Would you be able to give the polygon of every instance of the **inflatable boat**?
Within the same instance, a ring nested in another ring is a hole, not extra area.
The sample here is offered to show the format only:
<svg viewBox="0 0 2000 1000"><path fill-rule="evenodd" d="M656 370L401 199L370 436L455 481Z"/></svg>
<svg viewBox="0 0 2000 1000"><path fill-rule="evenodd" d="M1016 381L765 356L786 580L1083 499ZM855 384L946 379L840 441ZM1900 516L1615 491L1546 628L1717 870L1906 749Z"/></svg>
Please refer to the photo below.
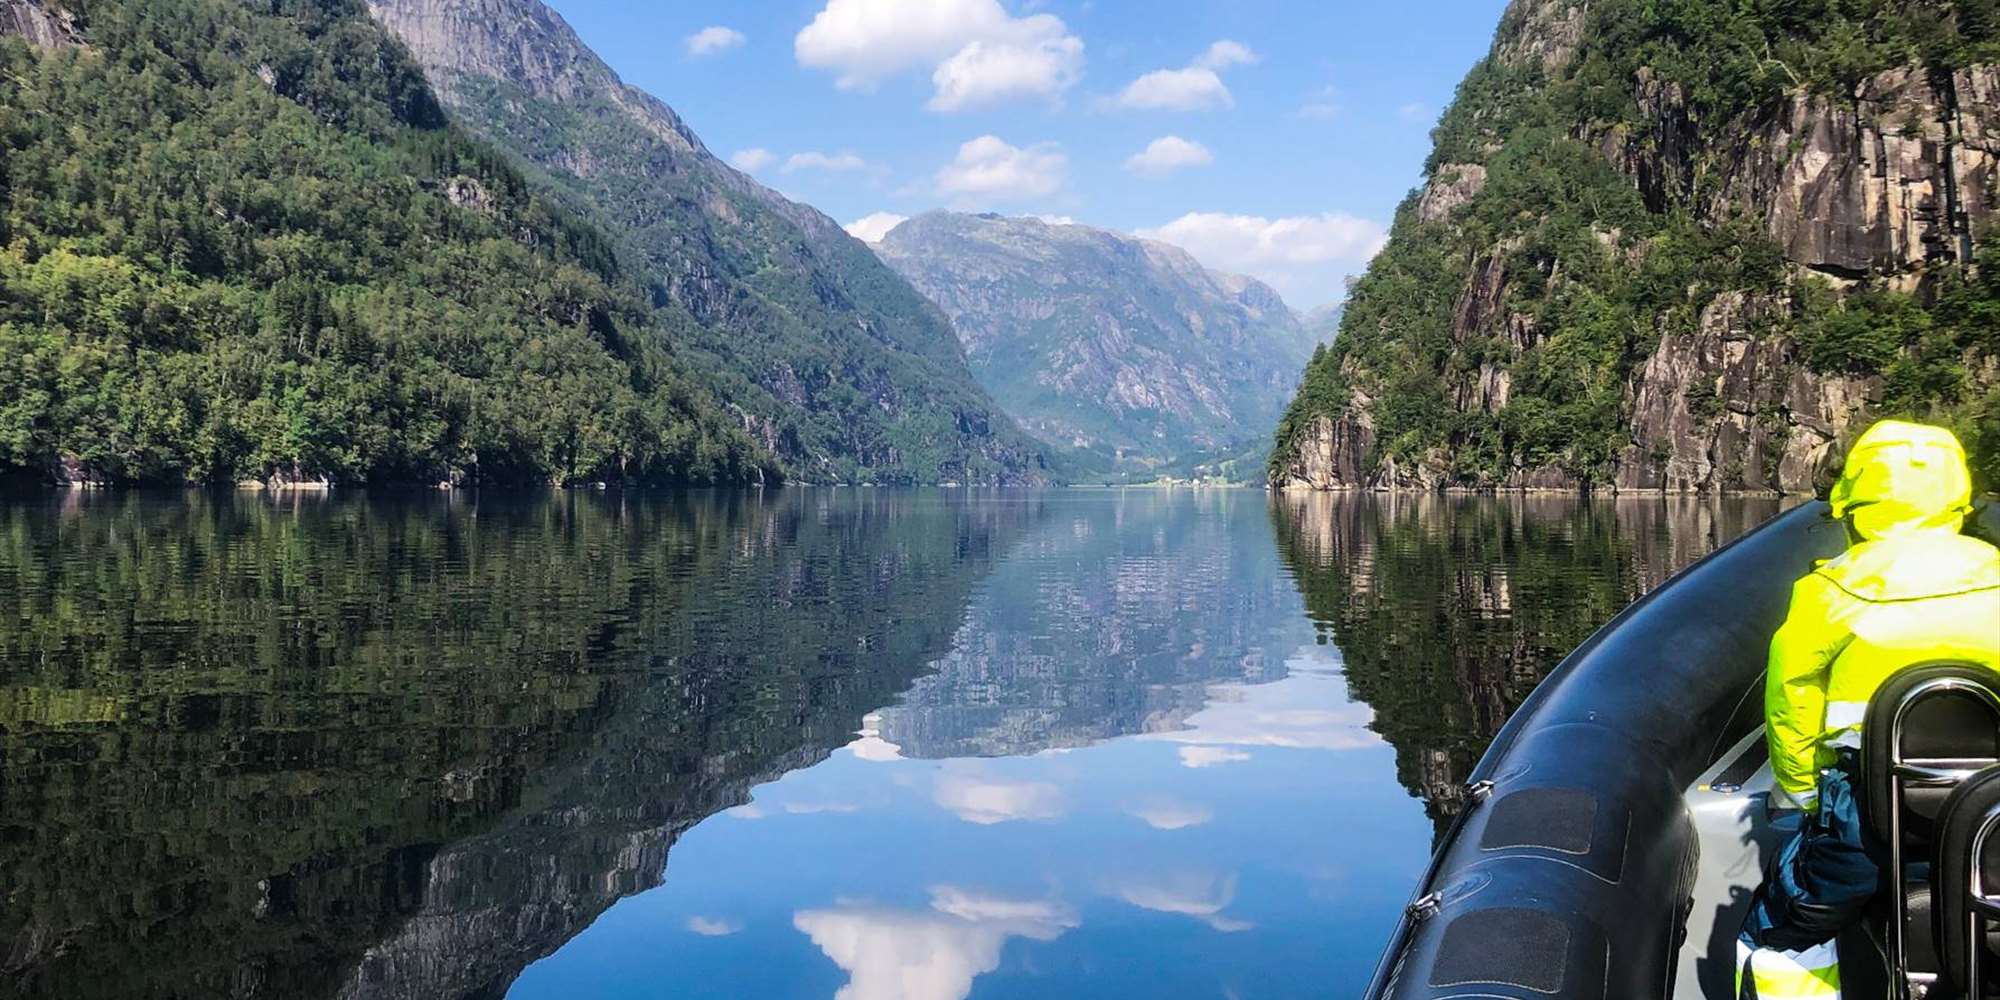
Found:
<svg viewBox="0 0 2000 1000"><path fill-rule="evenodd" d="M1505 725L1471 776L1464 809L1448 828L1367 989L1368 1000L1503 998L1526 1000L1720 1000L1734 996L1736 934L1765 862L1797 815L1773 819L1766 805L1772 782L1762 725L1763 672L1770 638L1786 614L1793 581L1846 545L1845 530L1820 502L1794 508L1693 565L1619 614L1557 666ZM1864 736L1863 816L1895 850L1900 892L1883 892L1879 917L1841 942L1843 998L2000 996L1987 984L2000 969L2000 934L1988 943L1987 917L2000 917L2000 896L1985 895L1980 870L1983 859L2000 882L2000 768L1982 770L2000 757L2000 677L1963 665L1937 664L1905 672L1875 697ZM1986 508L1978 521L1987 538L2000 528L2000 516Z"/></svg>

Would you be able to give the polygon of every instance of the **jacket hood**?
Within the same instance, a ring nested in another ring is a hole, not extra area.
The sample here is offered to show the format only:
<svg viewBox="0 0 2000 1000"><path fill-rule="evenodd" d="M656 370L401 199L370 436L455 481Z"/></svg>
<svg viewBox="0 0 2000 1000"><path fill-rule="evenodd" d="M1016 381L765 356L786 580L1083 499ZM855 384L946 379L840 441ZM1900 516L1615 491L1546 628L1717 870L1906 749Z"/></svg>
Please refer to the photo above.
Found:
<svg viewBox="0 0 2000 1000"><path fill-rule="evenodd" d="M1847 519L1862 539L1877 540L1917 531L1957 533L1971 507L1971 479L1964 449L1951 431L1940 427L1890 420L1875 424L1857 440L1847 456L1843 474L1828 497L1834 517Z"/></svg>

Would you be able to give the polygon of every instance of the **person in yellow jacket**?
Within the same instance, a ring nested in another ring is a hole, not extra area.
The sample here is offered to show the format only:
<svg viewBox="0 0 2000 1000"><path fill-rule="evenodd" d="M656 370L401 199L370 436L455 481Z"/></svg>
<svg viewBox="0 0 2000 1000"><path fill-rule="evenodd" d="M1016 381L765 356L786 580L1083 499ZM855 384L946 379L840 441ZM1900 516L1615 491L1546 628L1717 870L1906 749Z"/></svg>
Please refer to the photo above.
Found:
<svg viewBox="0 0 2000 1000"><path fill-rule="evenodd" d="M1880 879L1875 846L1867 843L1850 780L1868 701L1896 671L1927 662L1964 661L2000 669L2000 549L1960 533L1973 499L1964 449L1948 429L1884 420L1857 439L1829 499L1832 514L1847 523L1852 547L1796 582L1787 618L1771 641L1766 680L1767 737L1775 780L1774 805L1794 805L1808 813L1800 832L1785 845L1753 902L1739 950L1739 973L1760 1000L1821 1000L1840 996L1834 936L1860 919Z"/></svg>

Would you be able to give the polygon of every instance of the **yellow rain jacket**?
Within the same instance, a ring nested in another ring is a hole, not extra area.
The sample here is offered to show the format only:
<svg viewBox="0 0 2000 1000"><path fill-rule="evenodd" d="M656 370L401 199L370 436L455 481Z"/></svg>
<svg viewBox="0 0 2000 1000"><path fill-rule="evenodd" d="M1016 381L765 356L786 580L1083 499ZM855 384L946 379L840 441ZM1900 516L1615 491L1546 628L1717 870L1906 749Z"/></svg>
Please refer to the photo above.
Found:
<svg viewBox="0 0 2000 1000"><path fill-rule="evenodd" d="M1884 420L1858 439L1830 499L1834 516L1847 518L1857 542L1840 557L1824 562L1795 584L1788 617L1771 642L1765 692L1770 754L1779 790L1803 808L1815 803L1819 769L1832 763L1836 747L1857 746L1868 700L1884 681L1901 668L1936 660L1968 661L2000 670L2000 549L1958 533L1972 501L1970 479L1962 446L1947 429Z"/></svg>

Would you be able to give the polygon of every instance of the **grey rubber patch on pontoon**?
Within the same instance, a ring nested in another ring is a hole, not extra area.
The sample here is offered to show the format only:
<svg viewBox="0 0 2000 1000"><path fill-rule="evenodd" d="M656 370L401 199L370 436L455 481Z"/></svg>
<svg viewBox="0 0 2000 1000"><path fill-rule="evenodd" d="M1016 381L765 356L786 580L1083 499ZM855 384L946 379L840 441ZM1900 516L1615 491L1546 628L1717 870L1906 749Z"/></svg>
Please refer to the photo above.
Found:
<svg viewBox="0 0 2000 1000"><path fill-rule="evenodd" d="M1494 804L1492 815L1485 827L1480 842L1481 849L1489 851L1513 848L1540 848L1572 854L1587 854L1591 850L1598 805L1597 797L1589 791L1559 788L1530 788L1510 793Z"/></svg>
<svg viewBox="0 0 2000 1000"><path fill-rule="evenodd" d="M1445 930L1429 980L1430 987L1453 987L1479 983L1501 984L1549 994L1560 993L1565 983L1572 930L1557 918L1538 910L1496 908L1468 912L1454 919Z"/></svg>

